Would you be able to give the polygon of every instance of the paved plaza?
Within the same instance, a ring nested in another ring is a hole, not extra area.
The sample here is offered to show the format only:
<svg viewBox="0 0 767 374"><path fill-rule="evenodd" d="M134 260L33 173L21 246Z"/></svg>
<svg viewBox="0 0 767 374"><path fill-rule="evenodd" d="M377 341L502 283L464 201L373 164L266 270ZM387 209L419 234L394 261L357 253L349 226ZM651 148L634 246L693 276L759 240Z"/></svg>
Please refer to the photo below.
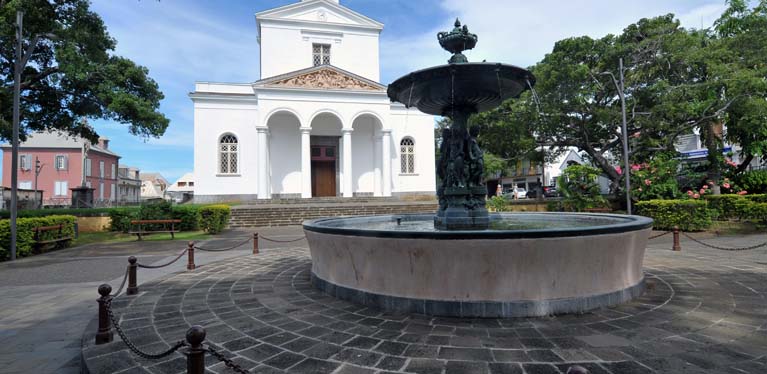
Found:
<svg viewBox="0 0 767 374"><path fill-rule="evenodd" d="M131 340L144 350L157 353L183 338L190 325L201 324L207 329L207 341L244 368L257 373L494 373L564 373L576 363L596 374L667 373L765 373L767 364L767 248L744 251L724 251L707 248L688 240L682 240L683 252L671 252L671 236L651 240L645 260L647 292L634 302L585 314L521 319L469 319L387 314L326 296L313 288L309 281L311 262L305 241L273 247L256 256L248 255L207 264L194 271L176 273L142 284L139 296L121 296L112 304ZM184 373L186 358L178 353L161 360L143 360L130 353L116 334L114 343L93 346L94 319L85 331L83 353L91 373ZM767 241L767 234L743 237L705 238L706 242L732 247L752 245ZM232 372L211 356L205 360L213 373ZM302 235L299 227L282 230L285 237ZM95 308L90 308L90 318L95 316ZM87 303L95 307L92 296Z"/></svg>

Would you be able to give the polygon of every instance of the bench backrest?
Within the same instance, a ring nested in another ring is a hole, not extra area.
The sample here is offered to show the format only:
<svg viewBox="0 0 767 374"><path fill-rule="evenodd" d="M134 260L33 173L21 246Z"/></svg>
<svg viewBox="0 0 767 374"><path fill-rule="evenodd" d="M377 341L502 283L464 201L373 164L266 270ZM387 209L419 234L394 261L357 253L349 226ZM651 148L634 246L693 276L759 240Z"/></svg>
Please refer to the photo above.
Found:
<svg viewBox="0 0 767 374"><path fill-rule="evenodd" d="M130 223L133 224L153 224L174 223L181 223L181 219L172 219L168 220L131 220Z"/></svg>
<svg viewBox="0 0 767 374"><path fill-rule="evenodd" d="M60 230L63 229L63 224L58 224L60 225L44 226L36 227L35 230L39 232L44 231Z"/></svg>

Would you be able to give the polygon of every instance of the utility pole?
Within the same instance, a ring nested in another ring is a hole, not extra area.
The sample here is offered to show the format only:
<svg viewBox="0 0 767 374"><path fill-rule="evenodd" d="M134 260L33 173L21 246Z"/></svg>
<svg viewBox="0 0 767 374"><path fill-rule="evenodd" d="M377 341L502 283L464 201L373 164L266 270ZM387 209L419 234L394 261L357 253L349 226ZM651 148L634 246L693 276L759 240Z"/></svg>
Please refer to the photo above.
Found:
<svg viewBox="0 0 767 374"><path fill-rule="evenodd" d="M623 152L624 164L625 186L627 209L627 214L632 215L632 207L630 193L630 171L628 143L627 124L624 81L623 57L619 59L620 87L619 91L621 100L622 118L622 130Z"/></svg>
<svg viewBox="0 0 767 374"><path fill-rule="evenodd" d="M10 232L11 230L10 257L11 262L16 259L17 249L17 206L18 200L17 196L18 190L18 181L19 133L20 111L20 94L22 62L22 35L23 11L17 11L16 24L16 39L17 43L16 48L14 70L14 85L12 131L12 150L11 173Z"/></svg>
<svg viewBox="0 0 767 374"><path fill-rule="evenodd" d="M630 185L630 170L628 142L627 125L624 85L624 77L623 58L619 58L619 82L611 72L603 72L602 75L610 75L617 90L621 101L622 121L622 132L621 130L622 140L624 165L625 187L626 196L627 212L630 216L632 213L631 194Z"/></svg>
<svg viewBox="0 0 767 374"><path fill-rule="evenodd" d="M12 130L11 190L10 217L10 229L11 233L10 254L10 260L15 260L17 252L17 221L18 199L17 195L18 191L18 178L20 109L21 73L28 60L31 56L39 40L41 35L37 35L31 40L25 53L23 50L23 11L19 10L16 14L16 45L14 69L13 117ZM53 34L43 34L49 39L54 40L58 38Z"/></svg>
<svg viewBox="0 0 767 374"><path fill-rule="evenodd" d="M35 181L34 181L35 199L36 203L37 201L38 181L38 177L40 173L42 168L44 165L40 163L39 158L37 155L35 158ZM41 194L40 204L36 204L37 209L42 207L42 196Z"/></svg>

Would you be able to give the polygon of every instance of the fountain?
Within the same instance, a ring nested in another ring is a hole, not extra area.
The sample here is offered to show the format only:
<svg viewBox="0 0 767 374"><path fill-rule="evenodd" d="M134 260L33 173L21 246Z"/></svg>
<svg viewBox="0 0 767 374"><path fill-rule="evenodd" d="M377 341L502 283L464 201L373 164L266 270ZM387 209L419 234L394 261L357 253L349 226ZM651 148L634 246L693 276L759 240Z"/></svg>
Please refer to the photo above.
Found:
<svg viewBox="0 0 767 374"><path fill-rule="evenodd" d="M554 213L488 213L485 204L486 188L482 182L483 153L477 143L478 127L467 128L470 115L496 108L505 100L516 97L535 84L535 77L525 69L501 63L471 63L462 52L475 46L479 39L457 20L453 31L437 33L440 45L453 54L447 64L413 72L393 82L388 88L389 98L425 113L450 117L453 125L444 131L437 168L439 208L435 215L374 216L319 219L305 222L304 227L312 258L312 280L315 286L336 297L393 312L463 317L521 317L580 312L624 302L642 294L644 282L642 267L645 248L652 221L646 217L602 214Z"/></svg>

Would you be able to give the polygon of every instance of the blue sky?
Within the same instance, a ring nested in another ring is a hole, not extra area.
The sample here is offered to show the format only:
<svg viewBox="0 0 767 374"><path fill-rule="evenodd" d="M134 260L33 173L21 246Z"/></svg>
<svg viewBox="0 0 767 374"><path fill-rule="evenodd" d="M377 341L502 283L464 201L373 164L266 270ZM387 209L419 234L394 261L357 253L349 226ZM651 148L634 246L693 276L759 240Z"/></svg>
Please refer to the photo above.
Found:
<svg viewBox="0 0 767 374"><path fill-rule="evenodd" d="M187 95L193 88L195 81L250 82L259 79L259 54L254 14L264 10L293 3L299 0L93 0L92 9L101 15L111 35L118 40L117 53L147 67L165 95L160 109L171 121L166 134L158 139L144 139L130 135L124 125L101 121L92 123L102 135L111 139L110 147L122 156L121 163L138 167L144 172L159 172L172 182L185 173L193 170L193 106ZM386 24L381 39L381 78L385 84L410 71L445 62L449 56L436 43L436 31L451 29L455 17L460 17L479 38L478 46L467 54L470 60L498 61L523 66L532 65L550 51L555 41L572 36L588 35L596 37L619 32L628 24L644 17L675 13L686 27L708 27L724 9L724 0L569 0L341 0L341 4Z"/></svg>

